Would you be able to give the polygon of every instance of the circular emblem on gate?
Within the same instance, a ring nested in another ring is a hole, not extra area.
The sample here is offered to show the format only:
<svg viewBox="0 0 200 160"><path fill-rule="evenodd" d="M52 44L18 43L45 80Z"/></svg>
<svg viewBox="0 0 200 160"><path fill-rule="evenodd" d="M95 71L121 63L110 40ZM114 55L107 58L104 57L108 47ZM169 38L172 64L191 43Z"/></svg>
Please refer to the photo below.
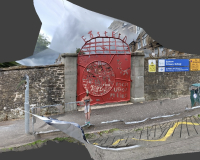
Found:
<svg viewBox="0 0 200 160"><path fill-rule="evenodd" d="M88 90L91 95L96 96L101 96L106 94L111 90L114 85L115 81L115 76L114 72L112 68L108 63L101 61L95 61L91 63L84 69L83 73L82 82L82 83L85 90Z"/></svg>

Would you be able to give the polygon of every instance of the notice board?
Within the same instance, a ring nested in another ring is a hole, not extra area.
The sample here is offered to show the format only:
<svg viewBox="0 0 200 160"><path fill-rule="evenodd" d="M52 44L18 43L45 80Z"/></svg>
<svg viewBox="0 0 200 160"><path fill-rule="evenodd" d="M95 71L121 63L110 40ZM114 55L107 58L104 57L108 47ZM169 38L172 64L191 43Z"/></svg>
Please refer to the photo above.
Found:
<svg viewBox="0 0 200 160"><path fill-rule="evenodd" d="M200 69L200 59L190 59L190 71L199 71Z"/></svg>

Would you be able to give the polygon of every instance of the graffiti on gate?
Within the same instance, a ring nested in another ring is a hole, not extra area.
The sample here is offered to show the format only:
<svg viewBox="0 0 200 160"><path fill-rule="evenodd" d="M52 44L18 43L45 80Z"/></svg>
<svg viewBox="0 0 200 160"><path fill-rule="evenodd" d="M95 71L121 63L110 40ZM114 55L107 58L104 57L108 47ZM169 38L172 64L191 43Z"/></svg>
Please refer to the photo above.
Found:
<svg viewBox="0 0 200 160"><path fill-rule="evenodd" d="M82 82L85 89L85 90L89 90L90 94L94 96L101 96L109 92L112 88L115 82L115 75L113 70L110 65L105 62L99 61L95 61L91 63L85 68L83 75Z"/></svg>
<svg viewBox="0 0 200 160"><path fill-rule="evenodd" d="M85 91L88 90L91 98L95 100L91 102L91 105L98 103L101 104L111 102L115 102L126 101L130 100L130 75L131 71L130 69L131 61L131 56L129 46L126 42L127 37L125 36L123 40L119 38L121 34L116 38L114 32L112 32L112 38L107 35L108 32L104 32L105 36L103 38L98 31L98 37L94 37L91 30L89 33L91 39L86 41L86 38L82 37L85 43L82 47L78 55L78 67L77 90L77 99L78 101L85 96Z"/></svg>

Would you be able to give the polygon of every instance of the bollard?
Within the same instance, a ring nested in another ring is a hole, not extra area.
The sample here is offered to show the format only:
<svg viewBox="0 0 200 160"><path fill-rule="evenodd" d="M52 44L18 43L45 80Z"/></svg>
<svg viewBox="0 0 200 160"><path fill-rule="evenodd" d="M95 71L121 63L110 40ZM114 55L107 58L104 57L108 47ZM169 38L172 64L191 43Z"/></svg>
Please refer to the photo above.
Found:
<svg viewBox="0 0 200 160"><path fill-rule="evenodd" d="M25 75L26 81L26 83L25 88L26 86L25 93L25 102L24 106L25 114L25 133L28 134L29 134L29 117L30 119L29 110L30 106L29 105L29 76L27 75Z"/></svg>

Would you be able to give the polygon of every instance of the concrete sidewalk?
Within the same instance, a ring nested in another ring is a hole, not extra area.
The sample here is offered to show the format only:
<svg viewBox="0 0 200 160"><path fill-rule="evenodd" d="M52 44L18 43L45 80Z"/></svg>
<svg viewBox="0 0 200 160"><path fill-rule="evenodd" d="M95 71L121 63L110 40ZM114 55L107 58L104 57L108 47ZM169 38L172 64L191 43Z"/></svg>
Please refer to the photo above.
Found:
<svg viewBox="0 0 200 160"><path fill-rule="evenodd" d="M186 107L190 107L190 100L189 96L184 96L179 98L171 100L170 99L154 101L141 103L131 104L122 105L118 106L115 103L115 107L103 108L96 109L92 108L91 123L96 126L90 130L84 132L95 132L109 129L118 127L116 128L126 129L127 127L131 127L131 125L126 125L122 122L118 123L102 124L101 122L116 120L123 120L126 122L145 120L143 119L148 118L159 116L176 114L184 112ZM11 146L20 146L18 145L34 142L42 137L30 134L31 135L25 135L25 128L24 119L20 120L16 120L10 121L0 122L0 140L1 138L0 148L7 148ZM83 111L71 111L73 112L68 112L62 115L52 116L52 118L56 118L60 120L78 123L80 125L84 124L85 119ZM56 130L53 127L48 125L44 122L36 118L36 122L33 129L37 132ZM32 132L32 121L30 118L30 132ZM52 136L57 137L60 135L59 131ZM45 139L45 136L41 138Z"/></svg>

